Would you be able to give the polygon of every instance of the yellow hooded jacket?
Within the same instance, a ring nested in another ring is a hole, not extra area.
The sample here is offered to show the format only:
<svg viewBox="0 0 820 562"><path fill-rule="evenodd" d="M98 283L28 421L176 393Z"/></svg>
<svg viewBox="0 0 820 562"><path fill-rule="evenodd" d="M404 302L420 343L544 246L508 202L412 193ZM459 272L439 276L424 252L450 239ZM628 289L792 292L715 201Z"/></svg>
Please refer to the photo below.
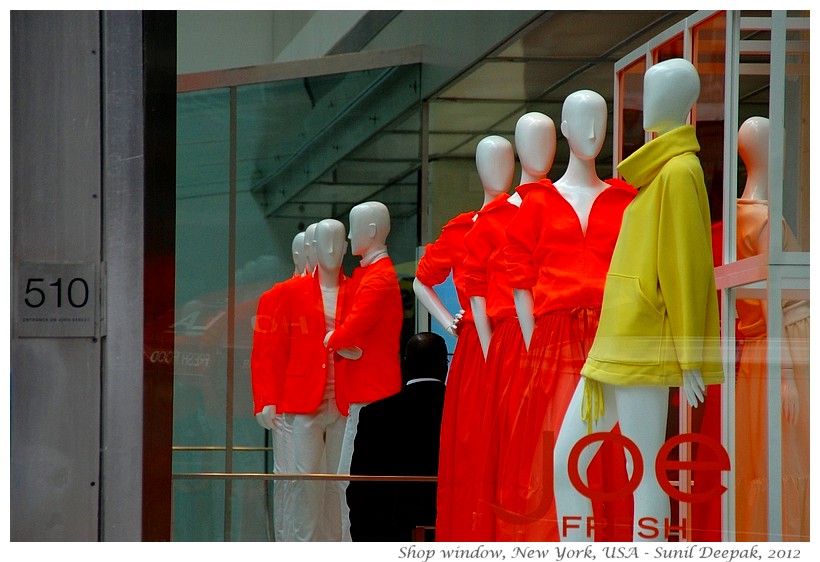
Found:
<svg viewBox="0 0 820 562"><path fill-rule="evenodd" d="M599 326L582 373L585 377L614 385L682 386L682 371L700 369L705 384L723 383L719 319L712 253L709 204L701 164L695 153L700 150L693 126L685 125L668 132L647 143L617 166L624 179L640 191L626 210L606 280Z"/></svg>

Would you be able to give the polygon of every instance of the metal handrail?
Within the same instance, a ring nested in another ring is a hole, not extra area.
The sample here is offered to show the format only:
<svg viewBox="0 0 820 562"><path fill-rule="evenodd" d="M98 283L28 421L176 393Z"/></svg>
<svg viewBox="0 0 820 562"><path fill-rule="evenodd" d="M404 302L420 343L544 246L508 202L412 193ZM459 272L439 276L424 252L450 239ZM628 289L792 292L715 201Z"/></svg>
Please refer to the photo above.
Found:
<svg viewBox="0 0 820 562"><path fill-rule="evenodd" d="M238 473L216 472L194 472L192 473L172 473L171 477L175 480L273 480L309 480L332 481L359 481L414 482L437 482L437 476L408 476L386 475L360 475L307 473L303 474L287 473L274 474L270 473Z"/></svg>

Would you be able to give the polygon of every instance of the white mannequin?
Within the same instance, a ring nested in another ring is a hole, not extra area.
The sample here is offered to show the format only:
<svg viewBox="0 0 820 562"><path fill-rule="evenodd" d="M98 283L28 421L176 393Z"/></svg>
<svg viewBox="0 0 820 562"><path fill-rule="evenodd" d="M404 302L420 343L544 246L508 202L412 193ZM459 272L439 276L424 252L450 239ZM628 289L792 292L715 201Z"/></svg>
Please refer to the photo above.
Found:
<svg viewBox="0 0 820 562"><path fill-rule="evenodd" d="M476 164L484 192L482 208L499 195L507 191L511 184L514 172L514 159L512 146L508 140L502 137L494 135L486 137L479 142L476 151ZM446 308L433 288L425 285L416 277L413 284L414 293L420 302L449 334L455 337L458 324L463 316L463 310L453 315Z"/></svg>
<svg viewBox="0 0 820 562"><path fill-rule="evenodd" d="M644 79L644 104L643 127L645 131L661 135L687 123L688 116L700 92L700 79L692 63L685 59L671 59L651 67L646 73ZM688 370L683 372L683 390L688 403L694 407L703 402L705 387L700 370Z"/></svg>
<svg viewBox="0 0 820 562"><path fill-rule="evenodd" d="M305 232L299 232L294 238L292 244L292 256L295 268L294 269L294 275L304 275L306 271L307 261L305 250Z"/></svg>
<svg viewBox="0 0 820 562"><path fill-rule="evenodd" d="M747 177L741 198L748 200L767 201L769 188L769 119L757 116L748 118L738 130L738 152L746 167ZM799 403L792 365L788 352L788 346L784 344L782 352L782 368L781 401L784 414L789 424L796 425L799 412ZM757 246L760 254L769 253L769 231L767 227L762 230ZM764 319L768 322L767 302L765 299L760 301Z"/></svg>
<svg viewBox="0 0 820 562"><path fill-rule="evenodd" d="M556 132L553 120L544 114L537 112L529 112L521 117L517 122L515 132L515 145L521 167L521 177L518 185L540 181L545 178L552 165L555 153L556 141ZM520 194L512 193L510 203L520 206L521 201Z"/></svg>
<svg viewBox="0 0 820 562"><path fill-rule="evenodd" d="M298 232L293 239L291 248L294 267L294 276L301 275L305 275L307 266L305 246L305 232ZM259 425L266 429L273 429L276 413L276 409L275 405L267 405L255 416Z"/></svg>
<svg viewBox="0 0 820 562"><path fill-rule="evenodd" d="M490 142L477 146L476 159L477 169L486 193L488 184L493 192L505 193L509 188L513 179L515 157L511 144L501 137L492 136ZM470 304L477 332L485 360L487 358L492 330L486 311L486 298L478 296L470 297ZM485 205L489 202L485 195Z"/></svg>
<svg viewBox="0 0 820 562"><path fill-rule="evenodd" d="M304 240L304 248L305 256L304 256L307 274L312 275L317 265L315 242L315 233L318 223L313 223L308 225L305 231Z"/></svg>
<svg viewBox="0 0 820 562"><path fill-rule="evenodd" d="M314 246L318 278L320 286L326 288L339 287L339 275L342 263L347 247L344 224L334 219L325 219L316 224L314 231Z"/></svg>
<svg viewBox="0 0 820 562"><path fill-rule="evenodd" d="M266 405L256 417L260 424L272 430L274 457L274 474L304 473L336 473L340 460L347 418L337 409L335 372L332 353L328 352L322 366L325 374L324 395L315 411L308 413L286 412L278 415L274 405ZM275 509L274 524L276 541L341 541L342 519L345 507L343 490L339 482L317 482L284 480L275 482L274 491ZM292 249L296 274L292 281L301 287L318 283L321 290L321 305L324 312L324 330L335 325L342 262L347 246L344 224L336 220L326 219L307 227L306 234L295 236ZM297 301L300 315L313 308L313 303ZM312 268L313 278L304 270L306 265ZM309 294L299 290L300 300ZM310 332L321 338L321 333Z"/></svg>
<svg viewBox="0 0 820 562"><path fill-rule="evenodd" d="M390 217L388 208L381 202L370 201L354 206L349 213L350 231L348 236L352 255L361 256L360 267L367 267L382 259L389 257L386 245L386 239L390 231ZM361 410L369 402L357 402L351 398L337 473L349 475L354 446L359 414ZM342 540L347 543L352 540L350 534L349 509L344 498L344 491L348 487L345 481L342 485ZM364 352L359 347L353 346L336 351L343 357L350 359L360 359ZM326 333L324 341L326 347L333 331Z"/></svg>
<svg viewBox="0 0 820 562"><path fill-rule="evenodd" d="M769 173L769 119L762 117L751 117L743 123L738 132L738 152L746 167L747 175L745 186L741 198L746 199L751 199L764 201L768 200Z"/></svg>
<svg viewBox="0 0 820 562"><path fill-rule="evenodd" d="M350 232L348 236L352 255L362 257L361 265L369 265L380 259L388 256L386 240L390 230L390 220L389 211L385 205L379 202L373 201L359 204L350 210ZM361 357L362 351L356 346L348 348L337 350L340 355L348 359L357 359ZM332 332L332 330L325 335L324 342L326 346Z"/></svg>
<svg viewBox="0 0 820 562"><path fill-rule="evenodd" d="M571 94L566 98L562 110L561 132L567 139L570 149L570 156L567 169L562 177L554 182L554 186L575 210L580 222L582 231L586 232L589 213L594 200L608 185L598 178L595 161L603 145L607 128L607 107L604 98L597 93L589 90L581 90ZM535 324L533 312L534 303L531 289L514 289L516 309L526 348L529 349Z"/></svg>
<svg viewBox="0 0 820 562"><path fill-rule="evenodd" d="M361 256L363 265L372 263L387 256L386 239L390 231L390 218L388 209L383 203L371 201L356 205L350 212L350 232L348 237L351 242L351 253L355 256Z"/></svg>
<svg viewBox="0 0 820 562"><path fill-rule="evenodd" d="M665 438L669 390L664 386L623 386L601 383L605 408L594 427L595 431L609 431L619 422L622 434L635 442L643 457L645 470L643 477L634 493L634 508L636 517L652 517L662 525L664 520L670 516L669 500L658 483L653 466L654 460ZM699 94L700 82L696 70L691 63L683 59L671 59L653 66L646 73L644 79L644 130L661 134L686 124L687 117ZM592 517L592 507L590 501L577 492L569 480L567 468L570 450L588 431L587 426L580 418L587 379L583 377L573 396L557 440L554 455L556 469L554 486L559 525L568 516ZM683 373L684 393L690 405L696 407L703 399L704 385L700 370L690 370ZM578 464L579 473L583 475L597 451L598 446L588 446L582 451ZM585 527L570 530L561 539L568 541L589 541ZM647 540L639 534L641 530L636 523L633 527L633 541ZM631 476L633 464L627 452L627 469ZM662 531L655 540L665 540Z"/></svg>

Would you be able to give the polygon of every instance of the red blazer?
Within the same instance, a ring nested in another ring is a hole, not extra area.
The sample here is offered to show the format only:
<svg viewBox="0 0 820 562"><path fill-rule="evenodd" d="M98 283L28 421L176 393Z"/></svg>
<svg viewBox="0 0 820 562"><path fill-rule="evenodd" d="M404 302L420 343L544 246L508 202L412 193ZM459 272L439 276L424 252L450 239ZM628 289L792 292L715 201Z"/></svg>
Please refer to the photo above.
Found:
<svg viewBox="0 0 820 562"><path fill-rule="evenodd" d="M338 394L340 389L348 403L370 402L400 392L402 382L400 366L400 341L403 322L403 305L397 276L391 258L385 257L368 266L355 268L353 276L354 292L348 296L351 301L350 313L342 317L328 343L328 347L337 350L356 345L363 350L362 356L356 360L341 359L337 354L336 388ZM337 368L344 363L344 370Z"/></svg>
<svg viewBox="0 0 820 562"><path fill-rule="evenodd" d="M274 352L278 349L275 345L274 340L277 335L275 324L283 293L287 293L287 286L299 278L295 276L290 279L276 284L260 296L254 321L250 366L253 400L253 411L256 415L267 405L275 405L277 396L281 391L276 388L276 365L281 365L283 360L274 356Z"/></svg>
<svg viewBox="0 0 820 562"><path fill-rule="evenodd" d="M254 348L260 348L252 350L251 365L255 412L259 412L266 405L275 405L278 413L291 413L308 414L314 412L321 403L327 382L328 352L323 343L326 332L324 311L318 277L304 276L282 283L283 287L266 292L260 299L256 325L264 329L265 312L271 312L270 333L265 338L260 330L254 334ZM340 273L337 307L335 317L338 321L346 316L349 310L348 279ZM336 402L340 412L347 414L348 404L340 390L339 379L343 378L344 364L340 357L335 356Z"/></svg>

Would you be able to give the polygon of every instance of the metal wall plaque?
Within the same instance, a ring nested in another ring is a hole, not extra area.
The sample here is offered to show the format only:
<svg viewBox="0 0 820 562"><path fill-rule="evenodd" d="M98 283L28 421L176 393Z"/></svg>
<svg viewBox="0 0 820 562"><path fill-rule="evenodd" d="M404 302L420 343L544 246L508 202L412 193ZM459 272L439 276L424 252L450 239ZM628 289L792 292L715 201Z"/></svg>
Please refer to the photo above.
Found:
<svg viewBox="0 0 820 562"><path fill-rule="evenodd" d="M14 335L18 337L93 337L97 336L98 300L98 277L96 264L17 263L14 267L13 305L14 311Z"/></svg>

